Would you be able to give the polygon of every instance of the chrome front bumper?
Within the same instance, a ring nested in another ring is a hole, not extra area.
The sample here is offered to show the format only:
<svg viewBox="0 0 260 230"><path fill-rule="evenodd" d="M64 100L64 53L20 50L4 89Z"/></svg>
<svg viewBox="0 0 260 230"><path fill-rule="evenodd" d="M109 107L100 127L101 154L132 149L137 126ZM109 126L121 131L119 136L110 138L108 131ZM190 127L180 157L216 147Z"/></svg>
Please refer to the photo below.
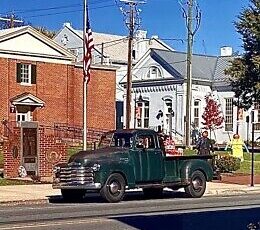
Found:
<svg viewBox="0 0 260 230"><path fill-rule="evenodd" d="M84 184L76 183L55 183L52 185L53 189L80 189L93 190L97 190L101 189L101 183L88 183Z"/></svg>
<svg viewBox="0 0 260 230"><path fill-rule="evenodd" d="M69 164L61 167L57 166L54 171L54 178L52 187L55 189L80 189L93 190L97 190L101 188L101 184L99 183L95 183L94 178L94 171L93 167L85 167L78 163L73 162Z"/></svg>

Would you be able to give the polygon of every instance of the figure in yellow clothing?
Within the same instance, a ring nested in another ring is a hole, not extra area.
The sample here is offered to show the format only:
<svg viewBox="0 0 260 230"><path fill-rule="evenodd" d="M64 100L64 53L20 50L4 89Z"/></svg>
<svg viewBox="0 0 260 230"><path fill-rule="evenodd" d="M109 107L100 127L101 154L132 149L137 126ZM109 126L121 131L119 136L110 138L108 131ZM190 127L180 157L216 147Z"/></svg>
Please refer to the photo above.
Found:
<svg viewBox="0 0 260 230"><path fill-rule="evenodd" d="M246 151L249 152L244 142L240 137L238 134L234 134L233 137L233 138L230 142L226 147L226 150L228 146L231 146L232 151L232 155L235 157L240 159L242 163L244 160L243 151L243 147L245 147Z"/></svg>

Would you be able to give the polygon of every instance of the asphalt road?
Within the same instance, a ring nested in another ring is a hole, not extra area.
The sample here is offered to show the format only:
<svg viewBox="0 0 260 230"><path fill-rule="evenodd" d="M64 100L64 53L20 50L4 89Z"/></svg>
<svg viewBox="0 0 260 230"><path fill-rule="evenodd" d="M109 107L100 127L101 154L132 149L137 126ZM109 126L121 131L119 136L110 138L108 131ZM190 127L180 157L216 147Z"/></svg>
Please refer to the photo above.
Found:
<svg viewBox="0 0 260 230"><path fill-rule="evenodd" d="M251 195L220 197L206 197L198 199L192 199L184 198L178 194L173 196L168 194L162 199L146 200L139 194L132 193L122 202L114 204L105 203L98 197L94 195L88 197L81 202L75 203L66 203L59 197L52 197L49 203L14 205L5 205L0 206L0 229L3 230L21 229L26 230L33 229L42 230L65 230L104 229L108 230L121 229L159 230L164 229L179 229L183 230L190 229L226 229L224 230L233 229L260 229L260 195Z"/></svg>

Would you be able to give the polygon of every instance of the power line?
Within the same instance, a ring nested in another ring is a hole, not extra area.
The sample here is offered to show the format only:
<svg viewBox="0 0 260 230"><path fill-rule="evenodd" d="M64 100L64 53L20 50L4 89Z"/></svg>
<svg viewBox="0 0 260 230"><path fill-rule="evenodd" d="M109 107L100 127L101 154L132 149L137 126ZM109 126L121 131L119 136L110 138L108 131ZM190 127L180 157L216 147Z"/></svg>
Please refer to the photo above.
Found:
<svg viewBox="0 0 260 230"><path fill-rule="evenodd" d="M38 12L52 10L56 10L70 8L81 7L82 9L83 4L72 4L68 5L64 5L51 7L43 8L30 9L18 10L12 11L12 13L22 14L25 13L34 12ZM105 3L113 1L114 0L100 0L98 1L90 2L89 5L95 5L103 3ZM10 13L11 12L6 12L5 15L6 14ZM3 13L0 14L5 14Z"/></svg>
<svg viewBox="0 0 260 230"><path fill-rule="evenodd" d="M57 15L69 13L81 12L84 10L80 9L78 10L64 11L60 12L52 13L37 15L27 16L22 18L32 18L39 17L48 16ZM90 8L90 10L102 9L103 8L113 7L116 5L112 4L114 5L110 4L112 5L107 5L103 6Z"/></svg>

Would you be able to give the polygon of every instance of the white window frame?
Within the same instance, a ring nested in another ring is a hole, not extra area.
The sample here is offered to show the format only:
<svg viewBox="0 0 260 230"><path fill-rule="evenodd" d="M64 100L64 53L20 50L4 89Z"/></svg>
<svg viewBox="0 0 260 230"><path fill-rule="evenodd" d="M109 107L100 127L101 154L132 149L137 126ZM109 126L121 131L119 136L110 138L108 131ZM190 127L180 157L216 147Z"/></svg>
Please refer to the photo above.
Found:
<svg viewBox="0 0 260 230"><path fill-rule="evenodd" d="M162 72L158 66L150 66L148 71L146 75L146 79L155 79L162 78Z"/></svg>
<svg viewBox="0 0 260 230"><path fill-rule="evenodd" d="M254 126L255 130L258 131L260 130L260 104L255 103L254 108L255 111L257 111L257 117L255 118L256 122Z"/></svg>
<svg viewBox="0 0 260 230"><path fill-rule="evenodd" d="M170 129L169 125L170 111L171 109L173 112L173 102L172 98L165 98L164 101L164 113L163 111L164 117L164 127L163 127L165 132L168 133L169 131L169 127Z"/></svg>
<svg viewBox="0 0 260 230"><path fill-rule="evenodd" d="M32 82L31 67L32 65L31 64L21 63L20 73L20 77L21 81L20 84L23 85L29 85L33 84L30 82ZM25 72L25 67L28 67L28 70L27 68ZM29 80L27 81L25 81L25 78Z"/></svg>
<svg viewBox="0 0 260 230"><path fill-rule="evenodd" d="M26 122L31 121L31 112L29 111L25 113L22 113L16 112L16 121L19 122ZM25 119L20 119L20 117L22 117Z"/></svg>
<svg viewBox="0 0 260 230"><path fill-rule="evenodd" d="M199 128L200 124L200 101L199 99L195 99L193 105L193 120L194 126ZM198 103L198 105L194 104L197 103Z"/></svg>
<svg viewBox="0 0 260 230"><path fill-rule="evenodd" d="M229 132L233 132L233 127L234 119L233 115L234 111L233 104L233 98L231 97L229 98L225 98L225 131ZM231 127L227 129L227 126Z"/></svg>
<svg viewBox="0 0 260 230"><path fill-rule="evenodd" d="M137 102L136 104L140 114L139 115L141 116L137 117L136 118L136 127L141 128L149 128L149 118L150 108L150 104L149 100L143 100L145 101Z"/></svg>

